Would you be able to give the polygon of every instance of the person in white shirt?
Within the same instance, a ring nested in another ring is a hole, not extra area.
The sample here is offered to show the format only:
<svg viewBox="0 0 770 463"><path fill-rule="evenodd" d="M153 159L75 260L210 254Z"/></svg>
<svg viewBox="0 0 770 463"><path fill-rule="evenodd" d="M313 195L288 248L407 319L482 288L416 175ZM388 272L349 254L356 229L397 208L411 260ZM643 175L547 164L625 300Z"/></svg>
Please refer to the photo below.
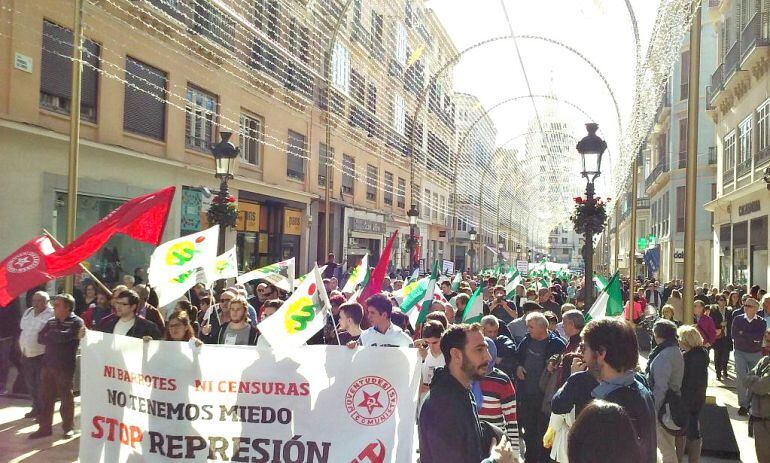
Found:
<svg viewBox="0 0 770 463"><path fill-rule="evenodd" d="M376 294L367 299L367 318L372 327L362 332L358 341L352 341L348 343L348 347L353 348L357 345L368 347L372 346L389 347L413 347L412 338L397 326L390 322L390 318L392 311L392 305L390 300L383 294Z"/></svg>
<svg viewBox="0 0 770 463"><path fill-rule="evenodd" d="M445 366L445 359L440 347L440 339L444 329L443 325L439 321L432 320L426 322L422 331L423 338L414 343L419 349L419 353L422 360L421 369L421 383L419 387L419 400L417 410L419 416L419 410L426 396L429 391L434 372L437 368Z"/></svg>
<svg viewBox="0 0 770 463"><path fill-rule="evenodd" d="M43 355L46 347L38 342L38 335L48 320L54 316L53 308L50 304L50 298L47 292L39 291L32 296L32 306L25 311L20 322L21 333L19 339L19 344L21 352L21 359L22 371L32 402L32 410L25 415L26 419L37 417L41 407L39 389Z"/></svg>

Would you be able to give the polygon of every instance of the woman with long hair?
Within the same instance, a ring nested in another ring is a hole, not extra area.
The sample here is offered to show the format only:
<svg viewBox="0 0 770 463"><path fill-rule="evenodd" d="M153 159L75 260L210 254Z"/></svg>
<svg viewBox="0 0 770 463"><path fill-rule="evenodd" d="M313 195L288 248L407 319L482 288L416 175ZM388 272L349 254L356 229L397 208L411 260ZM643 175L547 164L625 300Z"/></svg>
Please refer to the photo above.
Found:
<svg viewBox="0 0 770 463"><path fill-rule="evenodd" d="M683 353L684 365L684 372L681 390L681 397L689 413L689 418L686 433L686 445L684 437L677 437L676 442L677 456L681 460L686 447L689 463L698 463L700 459L702 440L699 423L699 416L705 401L708 378L708 369L709 357L708 352L703 346L704 341L700 332L695 326L686 325L678 328L679 346Z"/></svg>
<svg viewBox="0 0 770 463"><path fill-rule="evenodd" d="M666 304L671 306L674 312L673 321L678 322L680 325L683 321L683 301L681 291L675 288L666 302Z"/></svg>
<svg viewBox="0 0 770 463"><path fill-rule="evenodd" d="M742 304L740 295L738 291L734 291L730 292L729 297L727 302L727 306L734 310L738 309L742 307Z"/></svg>
<svg viewBox="0 0 770 463"><path fill-rule="evenodd" d="M198 316L198 309L194 306L189 301L185 299L181 299L175 304L174 312L185 312L191 322L194 332L196 337L199 329Z"/></svg>
<svg viewBox="0 0 770 463"><path fill-rule="evenodd" d="M192 339L195 340L196 344L200 343L195 336L191 320L186 312L182 311L175 311L168 319L163 339L167 341L177 341L186 342Z"/></svg>

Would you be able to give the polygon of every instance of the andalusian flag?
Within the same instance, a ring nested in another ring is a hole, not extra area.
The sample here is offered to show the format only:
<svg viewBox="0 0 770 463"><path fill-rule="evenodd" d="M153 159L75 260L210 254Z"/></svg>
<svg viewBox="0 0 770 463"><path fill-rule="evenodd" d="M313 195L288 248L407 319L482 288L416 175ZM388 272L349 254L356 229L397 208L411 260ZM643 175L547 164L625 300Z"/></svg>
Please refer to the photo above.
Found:
<svg viewBox="0 0 770 463"><path fill-rule="evenodd" d="M461 281L462 281L462 275L461 273L457 273L451 282L451 290L455 292L459 290L459 286Z"/></svg>
<svg viewBox="0 0 770 463"><path fill-rule="evenodd" d="M408 313L419 301L421 301L427 288L430 277L424 277L424 278L407 284L403 287L392 294L395 299L399 302L401 311L404 313Z"/></svg>
<svg viewBox="0 0 770 463"><path fill-rule="evenodd" d="M505 288L506 292L506 298L510 299L516 296L516 288L521 282L522 278L518 271L514 271L513 275L506 280L506 284Z"/></svg>
<svg viewBox="0 0 770 463"><path fill-rule="evenodd" d="M407 315L413 328L419 324L424 322L427 315L434 300L439 300L444 299L439 289L437 296L437 285L436 285L439 275L438 262L435 262L433 269L427 283L426 289L420 302L412 307L407 314Z"/></svg>
<svg viewBox="0 0 770 463"><path fill-rule="evenodd" d="M606 286L607 286L608 282L602 275L596 274L594 276L594 280L596 287L597 291L599 292L603 291Z"/></svg>
<svg viewBox="0 0 770 463"><path fill-rule="evenodd" d="M330 306L319 268L315 266L312 272L308 274L301 284L274 314L264 319L257 327L273 348L292 348L301 346L311 337L325 326L327 313Z"/></svg>
<svg viewBox="0 0 770 463"><path fill-rule="evenodd" d="M295 260L292 256L292 258L269 265L249 272L241 275L236 278L236 283L241 284L250 281L264 278L268 275L279 274L285 278L276 286L288 292L292 291L294 287L295 271Z"/></svg>
<svg viewBox="0 0 770 463"><path fill-rule="evenodd" d="M369 275L368 254L365 254L358 266L353 269L345 285L342 290L343 293L352 293L356 291L358 285L361 284L362 289L366 285Z"/></svg>
<svg viewBox="0 0 770 463"><path fill-rule="evenodd" d="M613 317L623 314L623 302L621 288L620 277L617 271L607 283L597 299L586 314L586 321L594 320L606 317Z"/></svg>
<svg viewBox="0 0 770 463"><path fill-rule="evenodd" d="M462 320L463 323L479 323L483 315L483 285L479 285L471 296L463 313Z"/></svg>
<svg viewBox="0 0 770 463"><path fill-rule="evenodd" d="M419 281L419 268L415 268L411 276L409 277L408 281L409 283L416 282L418 279Z"/></svg>

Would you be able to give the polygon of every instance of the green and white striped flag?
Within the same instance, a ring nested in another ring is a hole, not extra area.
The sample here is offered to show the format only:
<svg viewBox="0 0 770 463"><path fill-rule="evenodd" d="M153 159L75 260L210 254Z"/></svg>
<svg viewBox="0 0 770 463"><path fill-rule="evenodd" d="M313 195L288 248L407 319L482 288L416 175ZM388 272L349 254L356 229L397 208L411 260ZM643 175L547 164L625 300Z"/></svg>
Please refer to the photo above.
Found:
<svg viewBox="0 0 770 463"><path fill-rule="evenodd" d="M514 271L510 278L507 279L505 288L506 294L506 298L509 299L513 298L516 294L516 288L521 282L522 278L518 271Z"/></svg>
<svg viewBox="0 0 770 463"><path fill-rule="evenodd" d="M358 285L365 286L369 276L368 255L367 253L361 260L358 266L353 269L345 285L342 290L343 293L351 293L355 292Z"/></svg>
<svg viewBox="0 0 770 463"><path fill-rule="evenodd" d="M412 326L416 328L418 324L424 322L426 317L435 298L436 290L436 283L439 277L438 263L436 261L434 264L433 270L428 278L428 281L422 298L419 303L412 306L407 313L407 315Z"/></svg>
<svg viewBox="0 0 770 463"><path fill-rule="evenodd" d="M603 291L606 286L607 286L608 282L602 275L598 274L594 274L594 280L596 287L597 291L599 292Z"/></svg>
<svg viewBox="0 0 770 463"><path fill-rule="evenodd" d="M483 315L483 285L479 285L471 296L463 313L462 319L463 323L476 323L480 322Z"/></svg>
<svg viewBox="0 0 770 463"><path fill-rule="evenodd" d="M589 310L586 315L586 321L601 319L599 318L619 316L623 314L623 302L621 288L620 277L617 271L609 281Z"/></svg>
<svg viewBox="0 0 770 463"><path fill-rule="evenodd" d="M462 274L458 272L454 277L451 283L451 290L455 292L458 291L460 283L462 279Z"/></svg>

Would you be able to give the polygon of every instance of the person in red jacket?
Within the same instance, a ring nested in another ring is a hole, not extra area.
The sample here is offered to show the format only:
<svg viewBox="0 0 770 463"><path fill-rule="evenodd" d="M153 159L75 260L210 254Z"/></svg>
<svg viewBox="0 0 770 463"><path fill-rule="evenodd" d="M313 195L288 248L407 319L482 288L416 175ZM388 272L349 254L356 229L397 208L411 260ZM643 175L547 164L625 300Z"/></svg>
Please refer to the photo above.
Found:
<svg viewBox="0 0 770 463"><path fill-rule="evenodd" d="M704 341L703 346L709 349L716 339L716 329L714 321L707 313L705 304L700 300L695 300L693 303L694 322L703 338Z"/></svg>

